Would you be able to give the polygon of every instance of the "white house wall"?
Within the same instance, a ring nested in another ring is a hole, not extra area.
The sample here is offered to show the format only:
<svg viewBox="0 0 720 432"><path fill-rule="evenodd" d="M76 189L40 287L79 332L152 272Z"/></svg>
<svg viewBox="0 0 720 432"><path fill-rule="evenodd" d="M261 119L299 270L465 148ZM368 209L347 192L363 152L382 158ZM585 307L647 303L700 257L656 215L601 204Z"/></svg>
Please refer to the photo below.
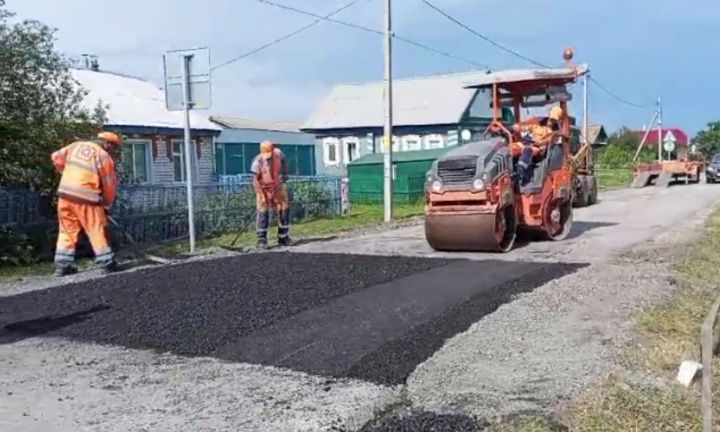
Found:
<svg viewBox="0 0 720 432"><path fill-rule="evenodd" d="M382 151L382 144L383 136L379 134L357 134L348 133L316 137L316 163L318 175L341 176L346 175L346 162L347 158L345 142L350 139L357 140L358 157ZM405 134L394 135L394 152L406 151L408 140L420 138L422 150L455 146L459 144L459 135L458 130L454 129L444 132L426 132L412 131ZM336 158L334 162L328 160L326 149L328 145L336 145Z"/></svg>

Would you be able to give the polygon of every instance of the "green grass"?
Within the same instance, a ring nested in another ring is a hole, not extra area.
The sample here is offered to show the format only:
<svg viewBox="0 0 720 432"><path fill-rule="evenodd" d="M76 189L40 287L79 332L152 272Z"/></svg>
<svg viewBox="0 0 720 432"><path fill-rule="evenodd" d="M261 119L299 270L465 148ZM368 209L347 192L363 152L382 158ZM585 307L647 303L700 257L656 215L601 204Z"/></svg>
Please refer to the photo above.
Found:
<svg viewBox="0 0 720 432"><path fill-rule="evenodd" d="M28 277L47 276L52 274L55 269L51 262L40 261L38 262L22 265L14 266L0 266L0 283L9 283L19 281ZM79 269L85 269L90 268L94 265L92 259L80 259L75 263Z"/></svg>
<svg viewBox="0 0 720 432"><path fill-rule="evenodd" d="M633 178L633 172L629 169L598 169L596 172L598 179L599 190L604 190L621 188L630 186Z"/></svg>
<svg viewBox="0 0 720 432"><path fill-rule="evenodd" d="M299 222L291 225L291 234L294 239L321 237L378 225L383 222L383 205L369 204L356 204L351 206L347 216ZM230 246L237 237L234 247L248 246L254 244L256 240L256 235L252 226L249 231L242 234L237 238L238 232L229 232L210 238L200 240L197 244L197 249L205 249L215 247ZM394 220L400 220L406 219L416 216L422 215L424 211L424 203L409 205L395 205L394 210ZM188 252L187 241L156 246L150 250L158 254L180 254ZM267 235L272 242L275 231L271 229Z"/></svg>

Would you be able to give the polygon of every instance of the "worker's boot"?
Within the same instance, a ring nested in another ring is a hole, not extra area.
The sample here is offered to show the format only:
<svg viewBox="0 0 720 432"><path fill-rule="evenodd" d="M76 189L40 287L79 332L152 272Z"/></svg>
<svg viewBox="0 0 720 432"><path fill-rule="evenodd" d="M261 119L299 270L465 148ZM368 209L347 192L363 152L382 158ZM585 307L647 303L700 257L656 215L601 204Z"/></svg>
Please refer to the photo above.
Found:
<svg viewBox="0 0 720 432"><path fill-rule="evenodd" d="M290 209L285 209L279 211L278 232L278 245L283 246L289 246L292 244L291 240L289 236L290 222Z"/></svg>
<svg viewBox="0 0 720 432"><path fill-rule="evenodd" d="M55 271L54 274L55 277L62 277L75 274L78 272L78 268L73 265L65 265L61 266L57 266Z"/></svg>
<svg viewBox="0 0 720 432"><path fill-rule="evenodd" d="M257 210L257 241L256 246L260 249L266 249L268 245L267 238L267 234L269 223L269 212L267 211Z"/></svg>
<svg viewBox="0 0 720 432"><path fill-rule="evenodd" d="M101 267L103 274L110 274L115 272L119 270L118 263L114 260L109 261L111 262L105 263L101 266Z"/></svg>

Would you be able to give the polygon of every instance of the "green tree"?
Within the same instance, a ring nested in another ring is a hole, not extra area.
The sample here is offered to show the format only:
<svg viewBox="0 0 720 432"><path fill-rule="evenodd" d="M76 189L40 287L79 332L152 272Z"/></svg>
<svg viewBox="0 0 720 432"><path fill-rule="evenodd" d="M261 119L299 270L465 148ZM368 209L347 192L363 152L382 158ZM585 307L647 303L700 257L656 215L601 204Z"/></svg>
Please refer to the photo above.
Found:
<svg viewBox="0 0 720 432"><path fill-rule="evenodd" d="M607 145L598 151L596 158L598 165L608 168L624 168L633 165L633 159L641 141L639 138L628 129L623 127L608 138ZM636 162L649 162L656 159L655 151L646 147L641 150Z"/></svg>
<svg viewBox="0 0 720 432"><path fill-rule="evenodd" d="M69 60L55 50L55 30L40 22L31 20L16 22L13 13L5 9L5 0L0 0L0 185L33 189L46 194L54 190L58 179L50 160L50 153L76 139L88 138L99 129L104 120L105 110L100 104L91 112L82 108L81 101L86 94L69 73Z"/></svg>
<svg viewBox="0 0 720 432"><path fill-rule="evenodd" d="M714 154L720 152L720 121L715 121L708 124L705 130L700 131L693 140L693 143L696 147L696 151L708 158Z"/></svg>

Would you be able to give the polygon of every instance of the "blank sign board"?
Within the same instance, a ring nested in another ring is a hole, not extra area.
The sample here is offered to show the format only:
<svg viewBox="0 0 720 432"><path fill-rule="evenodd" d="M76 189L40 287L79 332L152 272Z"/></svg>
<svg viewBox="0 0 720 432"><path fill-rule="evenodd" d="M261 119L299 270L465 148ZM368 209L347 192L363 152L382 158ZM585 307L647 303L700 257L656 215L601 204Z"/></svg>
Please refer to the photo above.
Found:
<svg viewBox="0 0 720 432"><path fill-rule="evenodd" d="M170 51L164 54L165 92L167 110L180 111L184 109L183 80L183 71L186 56L188 60L189 98L191 109L209 109L211 105L210 53L208 48L193 49Z"/></svg>

